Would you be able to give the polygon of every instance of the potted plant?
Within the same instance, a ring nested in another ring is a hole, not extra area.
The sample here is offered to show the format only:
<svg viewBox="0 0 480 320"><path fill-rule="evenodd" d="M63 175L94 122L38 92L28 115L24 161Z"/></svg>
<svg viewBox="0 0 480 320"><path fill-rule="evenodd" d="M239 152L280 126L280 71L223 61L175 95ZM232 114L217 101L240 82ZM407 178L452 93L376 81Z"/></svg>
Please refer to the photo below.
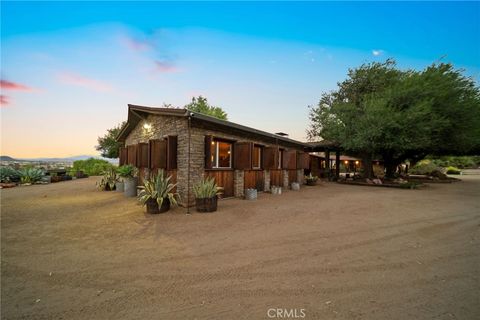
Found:
<svg viewBox="0 0 480 320"><path fill-rule="evenodd" d="M318 178L317 176L313 176L311 173L307 176L305 176L306 185L311 186L312 186L316 185Z"/></svg>
<svg viewBox="0 0 480 320"><path fill-rule="evenodd" d="M180 197L178 193L172 192L176 185L170 182L172 176L165 176L163 170L160 170L158 174L149 179L145 180L144 185L144 189L140 192L139 196L139 200L147 207L147 213L155 214L165 212L169 210L171 205L177 205Z"/></svg>
<svg viewBox="0 0 480 320"><path fill-rule="evenodd" d="M193 186L193 190L195 197L196 210L199 212L213 212L217 210L217 203L218 197L222 192L223 188L218 186L215 181L214 177L207 178L203 177L201 181Z"/></svg>
<svg viewBox="0 0 480 320"><path fill-rule="evenodd" d="M20 180L21 184L25 184L28 185L33 184L41 180L44 175L44 174L43 170L36 168L25 168L20 170Z"/></svg>
<svg viewBox="0 0 480 320"><path fill-rule="evenodd" d="M105 191L110 191L115 190L115 185L118 180L118 175L117 177L116 169L113 167L109 167L104 173L104 174L100 182L97 182L97 185L98 189Z"/></svg>
<svg viewBox="0 0 480 320"><path fill-rule="evenodd" d="M117 172L120 178L117 182L116 185L116 191L120 192L124 192L125 188L124 189L125 180L132 178L134 178L134 170L135 168L131 165L122 165L124 166L120 166L117 170ZM135 187L135 193L136 191L136 184Z"/></svg>
<svg viewBox="0 0 480 320"><path fill-rule="evenodd" d="M124 194L125 196L130 197L136 197L137 195L137 181L138 169L135 167L131 165L125 165L123 166L122 166L118 169L120 177L122 177L123 182Z"/></svg>

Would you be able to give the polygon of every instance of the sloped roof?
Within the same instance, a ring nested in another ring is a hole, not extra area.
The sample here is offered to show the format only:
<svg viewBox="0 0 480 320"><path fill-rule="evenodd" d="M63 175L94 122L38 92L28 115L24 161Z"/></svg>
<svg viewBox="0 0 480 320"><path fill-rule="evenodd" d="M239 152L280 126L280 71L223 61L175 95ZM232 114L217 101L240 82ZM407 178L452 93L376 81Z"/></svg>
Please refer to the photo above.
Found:
<svg viewBox="0 0 480 320"><path fill-rule="evenodd" d="M183 117L187 118L189 117L196 122L204 122L226 129L230 129L255 135L271 140L273 139L284 142L304 148L308 147L308 144L289 138L264 131L242 125L203 114L190 111L184 108L162 108L150 107L128 104L128 118L126 123L121 130L117 137L117 141L124 141L128 135L143 118L150 114L158 115Z"/></svg>

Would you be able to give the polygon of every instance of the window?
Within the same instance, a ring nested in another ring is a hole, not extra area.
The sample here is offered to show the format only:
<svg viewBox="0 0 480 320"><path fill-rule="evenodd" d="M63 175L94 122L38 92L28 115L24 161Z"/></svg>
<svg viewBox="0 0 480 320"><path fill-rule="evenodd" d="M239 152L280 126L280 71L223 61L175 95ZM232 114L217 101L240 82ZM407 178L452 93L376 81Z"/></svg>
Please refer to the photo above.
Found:
<svg viewBox="0 0 480 320"><path fill-rule="evenodd" d="M232 150L232 144L227 142L213 140L211 143L210 151L212 168L231 168Z"/></svg>
<svg viewBox="0 0 480 320"><path fill-rule="evenodd" d="M260 169L261 167L261 162L262 150L260 146L254 146L253 149L253 169Z"/></svg>

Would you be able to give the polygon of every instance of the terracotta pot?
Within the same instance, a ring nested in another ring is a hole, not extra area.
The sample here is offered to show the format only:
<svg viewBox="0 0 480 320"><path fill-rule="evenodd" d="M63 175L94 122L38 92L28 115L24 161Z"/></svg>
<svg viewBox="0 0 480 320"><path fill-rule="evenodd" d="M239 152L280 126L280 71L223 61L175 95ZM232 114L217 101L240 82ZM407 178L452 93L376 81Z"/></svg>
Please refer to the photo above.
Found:
<svg viewBox="0 0 480 320"><path fill-rule="evenodd" d="M217 202L218 196L213 196L215 197L207 198L196 198L195 200L196 206L196 210L199 212L213 212L217 210Z"/></svg>

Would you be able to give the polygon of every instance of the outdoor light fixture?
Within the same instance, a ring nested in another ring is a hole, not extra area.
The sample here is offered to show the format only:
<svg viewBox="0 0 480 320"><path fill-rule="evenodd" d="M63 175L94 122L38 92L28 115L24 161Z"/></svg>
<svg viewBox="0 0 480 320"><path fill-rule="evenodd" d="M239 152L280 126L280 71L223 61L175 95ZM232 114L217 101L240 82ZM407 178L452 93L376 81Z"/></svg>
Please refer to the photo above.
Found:
<svg viewBox="0 0 480 320"><path fill-rule="evenodd" d="M152 128L151 124L147 123L146 122L143 126L144 129L149 130Z"/></svg>
<svg viewBox="0 0 480 320"><path fill-rule="evenodd" d="M348 160L343 161L346 163L344 164L348 164Z"/></svg>
<svg viewBox="0 0 480 320"><path fill-rule="evenodd" d="M358 165L359 163L359 161L355 161L355 164Z"/></svg>

